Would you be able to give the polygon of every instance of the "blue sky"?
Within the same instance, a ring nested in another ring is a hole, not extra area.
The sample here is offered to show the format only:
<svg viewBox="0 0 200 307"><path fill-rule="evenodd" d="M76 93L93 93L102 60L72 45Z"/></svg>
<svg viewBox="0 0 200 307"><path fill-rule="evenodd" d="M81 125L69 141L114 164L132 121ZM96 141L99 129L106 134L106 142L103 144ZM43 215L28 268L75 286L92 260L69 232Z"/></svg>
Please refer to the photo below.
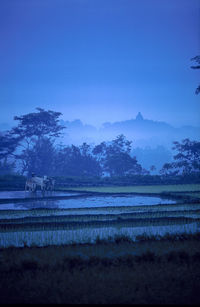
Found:
<svg viewBox="0 0 200 307"><path fill-rule="evenodd" d="M79 118L85 123L97 126L107 121L114 122L134 118L140 110L145 118L167 122L175 126L188 125L200 126L200 95L195 95L195 90L200 81L199 70L192 70L190 59L200 53L200 0L194 0L19 0L0 0L0 7L0 103L1 107L0 122L11 122L14 116L33 112L38 107L62 112L64 120L73 120Z"/></svg>

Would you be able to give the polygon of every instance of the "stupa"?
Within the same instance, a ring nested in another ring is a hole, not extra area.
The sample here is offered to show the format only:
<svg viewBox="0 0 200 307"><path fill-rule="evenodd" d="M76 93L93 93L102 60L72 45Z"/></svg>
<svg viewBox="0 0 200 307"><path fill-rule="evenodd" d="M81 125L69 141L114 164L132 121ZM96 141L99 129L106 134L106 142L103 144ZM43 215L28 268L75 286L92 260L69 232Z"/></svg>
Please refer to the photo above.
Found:
<svg viewBox="0 0 200 307"><path fill-rule="evenodd" d="M136 120L139 121L143 120L144 119L141 113L142 112L139 112L136 117Z"/></svg>

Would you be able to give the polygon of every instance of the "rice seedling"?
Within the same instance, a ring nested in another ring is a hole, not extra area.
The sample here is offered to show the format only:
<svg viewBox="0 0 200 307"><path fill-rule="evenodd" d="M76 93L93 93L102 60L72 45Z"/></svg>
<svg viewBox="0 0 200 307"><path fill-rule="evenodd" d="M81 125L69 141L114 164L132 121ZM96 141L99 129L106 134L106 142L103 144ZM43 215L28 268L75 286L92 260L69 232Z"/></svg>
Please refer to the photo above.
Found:
<svg viewBox="0 0 200 307"><path fill-rule="evenodd" d="M71 190L76 191L78 190L83 191L93 192L108 193L153 193L174 192L187 192L200 191L200 184L179 184L175 185L155 185L135 186L123 186L103 187L88 187L70 188Z"/></svg>
<svg viewBox="0 0 200 307"><path fill-rule="evenodd" d="M17 246L24 246L24 241L28 247L34 245L38 246L57 245L77 243L93 243L97 240L105 240L111 237L117 244L117 236L127 239L128 241L130 237L132 241L138 240L138 235L144 235L144 234L148 236L152 235L161 237L168 233L172 234L181 233L194 233L198 231L198 227L197 223L190 223L192 224L174 225L157 226L123 227L116 227L84 228L77 229L71 230L59 230L31 231L7 232L1 233L0 242L0 247Z"/></svg>

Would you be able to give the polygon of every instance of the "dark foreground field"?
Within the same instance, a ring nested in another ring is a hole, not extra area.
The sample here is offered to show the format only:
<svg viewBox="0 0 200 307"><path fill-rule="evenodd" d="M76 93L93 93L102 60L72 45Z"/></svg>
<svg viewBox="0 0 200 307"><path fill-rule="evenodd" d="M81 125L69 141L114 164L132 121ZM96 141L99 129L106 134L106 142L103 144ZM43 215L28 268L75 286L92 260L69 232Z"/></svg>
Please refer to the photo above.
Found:
<svg viewBox="0 0 200 307"><path fill-rule="evenodd" d="M0 303L64 303L79 304L90 303L109 304L114 303L161 304L195 304L200 303L200 235L187 235L178 239L172 236L161 240L149 239L134 243L124 240L119 240L115 242L108 242L100 241L94 244L60 246L13 248L1 249L0 254Z"/></svg>

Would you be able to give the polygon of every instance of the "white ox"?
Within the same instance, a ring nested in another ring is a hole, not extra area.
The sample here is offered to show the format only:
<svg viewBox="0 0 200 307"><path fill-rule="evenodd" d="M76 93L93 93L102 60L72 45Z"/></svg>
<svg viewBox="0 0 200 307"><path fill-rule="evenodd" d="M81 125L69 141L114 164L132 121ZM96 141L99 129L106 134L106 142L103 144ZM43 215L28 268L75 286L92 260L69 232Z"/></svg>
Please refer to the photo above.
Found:
<svg viewBox="0 0 200 307"><path fill-rule="evenodd" d="M29 190L30 191L34 192L36 189L36 184L32 179L32 178L28 179L27 178L25 185L25 191Z"/></svg>
<svg viewBox="0 0 200 307"><path fill-rule="evenodd" d="M52 191L54 189L55 181L54 179L46 176L40 177L33 175L32 176L32 177L26 181L25 190L29 189L30 190L34 192L35 191L36 191L37 186L40 186L41 191L50 190Z"/></svg>
<svg viewBox="0 0 200 307"><path fill-rule="evenodd" d="M48 176L39 177L37 176L33 176L32 178L33 182L37 185L35 186L40 186L40 187L43 192L46 188L48 182L47 177Z"/></svg>
<svg viewBox="0 0 200 307"><path fill-rule="evenodd" d="M47 176L42 177L34 176L36 175L32 176L29 180L28 178L25 185L25 190L30 189L28 190L35 191L38 185L39 187L40 185L41 191L44 191L46 189L48 182Z"/></svg>
<svg viewBox="0 0 200 307"><path fill-rule="evenodd" d="M54 190L55 182L55 180L53 178L47 177L46 182L46 190L52 190L50 191Z"/></svg>

